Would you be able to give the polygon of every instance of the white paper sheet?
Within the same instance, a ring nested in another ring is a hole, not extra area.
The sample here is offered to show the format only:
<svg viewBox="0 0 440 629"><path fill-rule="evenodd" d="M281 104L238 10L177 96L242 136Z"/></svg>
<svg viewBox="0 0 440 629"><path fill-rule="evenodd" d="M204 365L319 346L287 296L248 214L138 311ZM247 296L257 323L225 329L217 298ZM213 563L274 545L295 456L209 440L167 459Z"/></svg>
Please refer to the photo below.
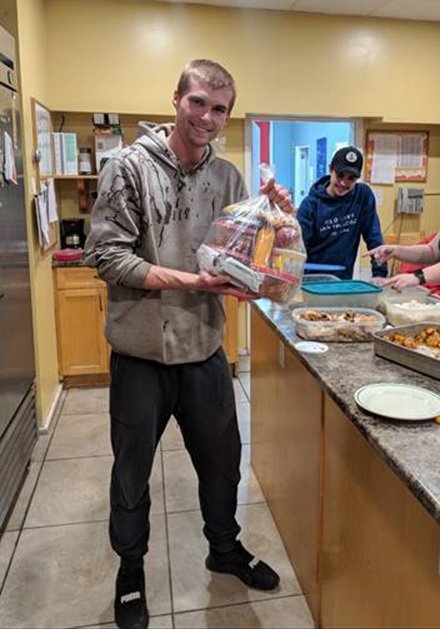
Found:
<svg viewBox="0 0 440 629"><path fill-rule="evenodd" d="M374 136L374 151L372 159L371 174L370 180L372 184L393 184L395 180L395 174L397 165L398 145L399 137L394 134L383 134Z"/></svg>
<svg viewBox="0 0 440 629"><path fill-rule="evenodd" d="M46 181L47 185L47 201L48 219L49 223L58 222L57 205L56 196L55 192L54 179L49 179Z"/></svg>
<svg viewBox="0 0 440 629"><path fill-rule="evenodd" d="M48 217L47 188L46 184L41 184L41 191L35 198L35 206L39 235L39 243L41 247L49 245L50 241L50 230Z"/></svg>

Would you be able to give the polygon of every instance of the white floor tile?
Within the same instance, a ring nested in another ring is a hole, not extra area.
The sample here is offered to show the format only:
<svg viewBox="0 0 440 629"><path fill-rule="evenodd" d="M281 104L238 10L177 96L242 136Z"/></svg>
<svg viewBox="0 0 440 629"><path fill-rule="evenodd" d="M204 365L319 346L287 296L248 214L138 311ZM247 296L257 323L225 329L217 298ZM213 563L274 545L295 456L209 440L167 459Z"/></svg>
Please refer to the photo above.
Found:
<svg viewBox="0 0 440 629"><path fill-rule="evenodd" d="M300 593L299 586L284 548L266 505L262 504L240 506L238 510L238 520L243 527L242 539L245 546L269 563L279 572L281 580L279 588L271 593L251 589L242 584L236 577L211 573L206 570L204 563L208 548L207 543L202 533L202 520L199 511L169 514L170 551L174 606L176 612L197 610L229 604L240 603L267 598Z"/></svg>
<svg viewBox="0 0 440 629"><path fill-rule="evenodd" d="M20 531L12 531L10 532L4 532L0 539L0 591L12 556L14 551L16 542Z"/></svg>
<svg viewBox="0 0 440 629"><path fill-rule="evenodd" d="M10 570L0 601L0 627L27 629L60 628L88 625L98 625L113 621L113 601L114 583L118 562L108 542L107 522L100 522L24 530L19 540ZM151 550L148 555L146 564L148 604L152 615L171 613L168 567L166 557L166 544L164 514L158 514L151 518Z"/></svg>
<svg viewBox="0 0 440 629"><path fill-rule="evenodd" d="M220 608L210 609L194 612L175 614L175 625L176 629L204 628L221 629L228 627L236 629L274 629L314 629L313 620L303 596L291 596L263 601L254 601L246 604L227 606Z"/></svg>
<svg viewBox="0 0 440 629"><path fill-rule="evenodd" d="M103 412L101 413L88 413L61 415L49 448L47 454L47 459L73 458L111 454L110 431L110 419L108 413Z"/></svg>
<svg viewBox="0 0 440 629"><path fill-rule="evenodd" d="M109 386L97 387L72 388L67 390L66 396L62 407L61 414L74 414L95 413L108 412L109 408Z"/></svg>

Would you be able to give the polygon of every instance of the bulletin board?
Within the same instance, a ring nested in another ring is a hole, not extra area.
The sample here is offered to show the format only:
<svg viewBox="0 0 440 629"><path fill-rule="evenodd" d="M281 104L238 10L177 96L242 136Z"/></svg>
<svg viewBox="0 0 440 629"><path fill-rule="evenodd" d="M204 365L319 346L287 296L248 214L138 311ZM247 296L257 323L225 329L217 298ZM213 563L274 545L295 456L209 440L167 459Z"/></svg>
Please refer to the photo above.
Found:
<svg viewBox="0 0 440 629"><path fill-rule="evenodd" d="M372 183L415 182L427 182L428 147L429 131L378 131L372 130L367 132L366 141L366 165L365 176L366 180ZM383 180L380 180L379 170L381 159L383 164Z"/></svg>
<svg viewBox="0 0 440 629"><path fill-rule="evenodd" d="M31 105L33 129L33 154L36 173L36 188L34 198L34 204L39 235L40 251L44 253L57 246L58 232L58 221L52 220L48 226L48 238L45 240L41 238L41 221L38 212L39 194L41 193L42 181L52 177L54 169L53 167L54 161L52 135L52 124L50 111L41 103L35 98L31 98Z"/></svg>

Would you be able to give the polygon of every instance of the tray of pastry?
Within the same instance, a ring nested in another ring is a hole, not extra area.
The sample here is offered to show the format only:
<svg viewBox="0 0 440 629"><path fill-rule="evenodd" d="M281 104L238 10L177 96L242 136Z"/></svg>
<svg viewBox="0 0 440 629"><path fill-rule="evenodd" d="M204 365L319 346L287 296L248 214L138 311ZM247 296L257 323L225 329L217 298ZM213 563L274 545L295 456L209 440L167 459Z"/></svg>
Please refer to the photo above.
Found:
<svg viewBox="0 0 440 629"><path fill-rule="evenodd" d="M440 380L440 324L436 322L424 322L424 323L404 325L379 331L374 334L374 350L376 355Z"/></svg>
<svg viewBox="0 0 440 629"><path fill-rule="evenodd" d="M385 323L385 317L375 310L362 308L324 307L320 308L298 308L293 311L292 317L296 325L296 333L304 339L334 342L354 342L371 341L373 333L384 327Z"/></svg>

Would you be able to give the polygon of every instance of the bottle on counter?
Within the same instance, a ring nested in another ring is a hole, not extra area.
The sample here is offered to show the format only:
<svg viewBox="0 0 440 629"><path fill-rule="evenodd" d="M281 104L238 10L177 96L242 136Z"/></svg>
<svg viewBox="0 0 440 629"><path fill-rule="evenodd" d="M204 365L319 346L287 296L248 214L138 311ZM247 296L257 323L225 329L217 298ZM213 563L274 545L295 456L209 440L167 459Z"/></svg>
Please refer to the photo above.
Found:
<svg viewBox="0 0 440 629"><path fill-rule="evenodd" d="M92 166L92 149L87 147L79 148L78 167L78 171L80 175L91 175L93 171Z"/></svg>

